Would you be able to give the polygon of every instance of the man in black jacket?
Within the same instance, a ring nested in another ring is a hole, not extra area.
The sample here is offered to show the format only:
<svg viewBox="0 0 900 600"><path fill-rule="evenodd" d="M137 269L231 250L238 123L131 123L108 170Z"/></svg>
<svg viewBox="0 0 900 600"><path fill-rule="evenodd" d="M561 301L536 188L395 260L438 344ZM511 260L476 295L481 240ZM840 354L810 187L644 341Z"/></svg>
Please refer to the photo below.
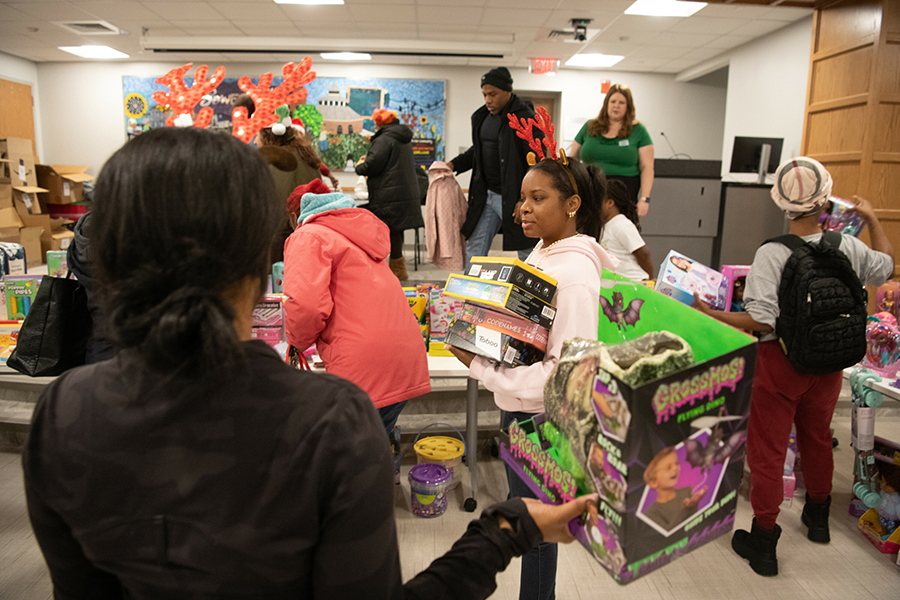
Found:
<svg viewBox="0 0 900 600"><path fill-rule="evenodd" d="M472 256L487 256L494 236L500 230L503 234L503 250L517 250L520 259L525 261L536 241L526 237L519 223L521 184L528 167L526 156L530 149L525 141L517 137L515 132L509 125L508 115L512 113L520 118L534 118L534 111L512 92L513 79L505 66L489 70L481 79L481 88L486 103L472 115L472 133L473 145L465 152L452 159L448 166L459 174L473 169L470 185L467 216L461 230L467 241L466 252L467 256L466 273ZM541 133L535 130L535 138L539 139Z"/></svg>

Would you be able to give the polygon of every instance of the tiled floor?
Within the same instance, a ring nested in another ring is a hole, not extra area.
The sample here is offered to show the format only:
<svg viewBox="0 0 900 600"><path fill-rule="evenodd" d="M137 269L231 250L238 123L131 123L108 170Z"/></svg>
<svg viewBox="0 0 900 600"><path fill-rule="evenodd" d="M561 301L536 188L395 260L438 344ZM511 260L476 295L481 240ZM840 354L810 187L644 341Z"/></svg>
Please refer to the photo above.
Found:
<svg viewBox="0 0 900 600"><path fill-rule="evenodd" d="M849 417L837 417L834 424L840 445L835 451L836 467L831 525L833 542L826 547L809 543L799 519L803 501L798 497L793 507L783 512L779 520L784 530L778 549L781 575L770 579L759 577L730 549L729 536L723 536L655 572L624 587L615 583L584 549L576 545L561 547L556 596L562 600L594 600L608 596L618 599L701 600L807 600L843 600L900 598L900 571L887 556L879 554L856 530L855 521L847 515L852 454L849 444ZM0 453L0 600L45 600L52 597L48 575L28 524L22 492L20 454L9 449ZM427 520L413 516L409 508L409 490L406 481L395 489L395 508L404 578L409 579L450 547L462 532L472 515L461 508L468 491L468 479L464 476L463 485L455 491L455 500L443 517ZM483 443L479 466L481 478L480 508L505 497L506 486L502 463L490 457ZM492 598L511 600L517 599L519 562L515 561L498 579L498 588ZM889 439L900 440L900 418L879 418L876 433ZM748 527L751 517L749 504L741 498L738 505L737 527ZM405 448L403 476L416 458L409 446Z"/></svg>

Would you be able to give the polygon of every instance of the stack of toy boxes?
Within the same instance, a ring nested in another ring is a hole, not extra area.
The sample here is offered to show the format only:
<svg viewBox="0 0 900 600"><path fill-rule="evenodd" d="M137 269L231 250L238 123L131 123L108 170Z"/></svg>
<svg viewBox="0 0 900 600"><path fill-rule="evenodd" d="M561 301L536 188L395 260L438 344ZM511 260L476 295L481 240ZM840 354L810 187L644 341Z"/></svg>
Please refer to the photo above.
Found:
<svg viewBox="0 0 900 600"><path fill-rule="evenodd" d="M548 337L556 312L551 303L556 291L557 281L545 273L516 259L496 257L474 257L467 275L450 274L443 294L464 300L464 304L456 311L447 331L446 344L513 366L533 364L543 359Z"/></svg>
<svg viewBox="0 0 900 600"><path fill-rule="evenodd" d="M756 353L755 339L696 310L605 270L601 294L608 305L627 307L639 300L639 318L625 326L601 309L597 341L610 345L666 329L684 339L691 347L695 363L685 368L632 386L601 367L595 355L567 356L547 379L559 382L572 409L556 415L567 422L554 423L544 413L520 424L512 423L507 437L503 435L499 455L543 501L558 504L595 490L600 495L597 504L569 523L569 531L619 583L627 583L664 566L719 536L731 534L742 471ZM666 489L690 493L696 504L661 499L662 482L649 467L662 468L665 460L675 473L665 480ZM578 430L584 437L574 442L567 430Z"/></svg>
<svg viewBox="0 0 900 600"><path fill-rule="evenodd" d="M267 295L262 298L253 310L252 338L261 340L273 347L285 341L283 301L283 296L277 295Z"/></svg>
<svg viewBox="0 0 900 600"><path fill-rule="evenodd" d="M727 278L723 274L713 270L673 250L671 250L661 265L655 286L655 290L689 306L693 304L695 291L699 294L700 298L714 309L719 310L726 310L726 298L729 287Z"/></svg>
<svg viewBox="0 0 900 600"><path fill-rule="evenodd" d="M750 265L722 265L722 275L727 279L727 290L724 305L724 310L730 312L743 312L743 293L746 286L746 278L750 270Z"/></svg>
<svg viewBox="0 0 900 600"><path fill-rule="evenodd" d="M38 187L31 141L27 139L7 138L0 141L0 156L6 156L0 163L0 241L18 243L24 248L28 267L39 265L43 263L42 243L50 244L51 226L50 217L42 209L38 194L45 193L46 189Z"/></svg>

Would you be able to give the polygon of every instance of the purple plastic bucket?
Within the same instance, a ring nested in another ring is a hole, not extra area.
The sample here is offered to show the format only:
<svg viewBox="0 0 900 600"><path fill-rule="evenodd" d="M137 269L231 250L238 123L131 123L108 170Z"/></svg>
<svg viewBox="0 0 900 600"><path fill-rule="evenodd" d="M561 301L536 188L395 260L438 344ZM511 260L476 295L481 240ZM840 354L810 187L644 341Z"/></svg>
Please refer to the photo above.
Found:
<svg viewBox="0 0 900 600"><path fill-rule="evenodd" d="M452 482L452 471L445 466L431 463L424 463L413 466L409 472L408 479L410 485L412 510L415 515L425 518L431 518L441 516L447 509L447 490Z"/></svg>

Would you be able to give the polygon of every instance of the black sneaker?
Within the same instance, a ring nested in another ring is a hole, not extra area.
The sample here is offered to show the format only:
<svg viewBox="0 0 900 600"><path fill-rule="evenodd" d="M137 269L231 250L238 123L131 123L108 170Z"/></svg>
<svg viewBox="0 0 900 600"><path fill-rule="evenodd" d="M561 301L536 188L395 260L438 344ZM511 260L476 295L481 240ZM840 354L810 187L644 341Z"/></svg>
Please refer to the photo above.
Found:
<svg viewBox="0 0 900 600"><path fill-rule="evenodd" d="M829 516L831 500L830 495L824 503L816 503L811 500L808 494L806 494L806 500L801 517L802 523L808 527L808 539L814 542L825 544L830 543Z"/></svg>
<svg viewBox="0 0 900 600"><path fill-rule="evenodd" d="M738 555L748 560L753 571L762 576L774 576L778 574L778 568L776 552L777 543L781 533L781 528L776 524L774 530L766 530L757 525L755 518L750 532L743 530L736 530L733 535L732 542L732 547Z"/></svg>

